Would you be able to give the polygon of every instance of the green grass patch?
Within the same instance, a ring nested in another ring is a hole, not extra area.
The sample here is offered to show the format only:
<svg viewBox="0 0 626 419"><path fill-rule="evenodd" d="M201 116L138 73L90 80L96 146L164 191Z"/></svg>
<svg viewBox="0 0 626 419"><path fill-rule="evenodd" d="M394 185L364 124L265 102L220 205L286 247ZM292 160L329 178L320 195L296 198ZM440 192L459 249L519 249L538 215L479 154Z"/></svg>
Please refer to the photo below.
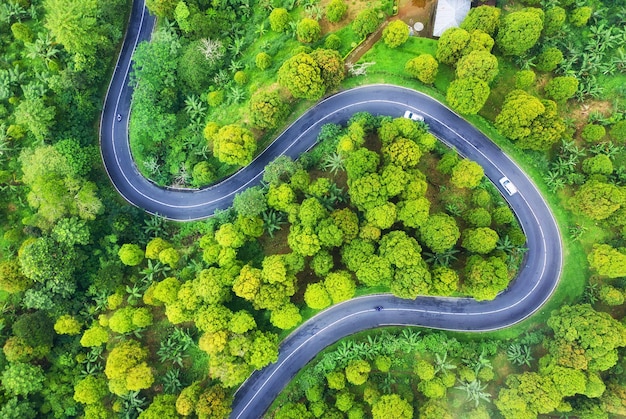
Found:
<svg viewBox="0 0 626 419"><path fill-rule="evenodd" d="M348 25L337 31L332 33L336 35L341 39L341 47L339 50L340 56L344 57L356 47L363 39L352 29L352 25Z"/></svg>

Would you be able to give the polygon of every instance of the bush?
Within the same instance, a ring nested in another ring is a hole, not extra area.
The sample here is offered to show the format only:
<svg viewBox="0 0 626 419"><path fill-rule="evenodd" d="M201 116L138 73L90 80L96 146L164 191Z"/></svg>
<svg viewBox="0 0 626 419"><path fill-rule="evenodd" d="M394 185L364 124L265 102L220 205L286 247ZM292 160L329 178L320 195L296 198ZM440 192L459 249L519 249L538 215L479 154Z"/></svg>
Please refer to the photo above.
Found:
<svg viewBox="0 0 626 419"><path fill-rule="evenodd" d="M408 40L409 34L409 29L403 21L398 19L390 23L384 28L383 33L383 39L385 44L390 48L395 48L403 44Z"/></svg>
<svg viewBox="0 0 626 419"><path fill-rule="evenodd" d="M316 41L320 38L321 34L321 28L319 24L316 20L309 18L304 18L298 22L296 29L296 34L299 42L310 44Z"/></svg>
<svg viewBox="0 0 626 419"><path fill-rule="evenodd" d="M213 91L208 93L207 98L207 103L212 107L216 107L220 105L224 102L224 92L221 90L216 90L218 91Z"/></svg>
<svg viewBox="0 0 626 419"><path fill-rule="evenodd" d="M379 24L378 13L373 9L364 9L355 18L352 23L352 27L355 32L360 36L364 38L365 37L376 30Z"/></svg>
<svg viewBox="0 0 626 419"><path fill-rule="evenodd" d="M611 139L617 143L622 144L626 142L626 120L623 121L619 121L611 127L610 134Z"/></svg>
<svg viewBox="0 0 626 419"><path fill-rule="evenodd" d="M563 55L559 48L551 47L547 48L538 55L536 65L537 70L544 72L550 72L556 69L556 68L563 60Z"/></svg>
<svg viewBox="0 0 626 419"><path fill-rule="evenodd" d="M244 85L248 80L247 76L245 72L240 70L235 73L233 78L235 82L239 85Z"/></svg>
<svg viewBox="0 0 626 419"><path fill-rule="evenodd" d="M531 86L535 83L536 78L536 74L531 70L521 70L515 74L515 89L525 89Z"/></svg>
<svg viewBox="0 0 626 419"><path fill-rule="evenodd" d="M283 8L276 8L271 11L269 18L270 24L271 29L276 32L284 32L288 27L290 19L291 19L287 10Z"/></svg>
<svg viewBox="0 0 626 419"><path fill-rule="evenodd" d="M328 35L324 42L324 48L329 49L338 50L341 48L342 44L341 38L335 34L332 34Z"/></svg>
<svg viewBox="0 0 626 419"><path fill-rule="evenodd" d="M326 16L329 22L336 23L342 20L346 12L348 7L346 3L342 0L331 0L326 7Z"/></svg>
<svg viewBox="0 0 626 419"><path fill-rule="evenodd" d="M570 76L564 76L560 77L556 77L549 81L545 88L545 92L547 97L552 99L557 102L561 102L565 101L573 96L576 92L578 88L579 83L576 77Z"/></svg>
<svg viewBox="0 0 626 419"><path fill-rule="evenodd" d="M265 52L261 52L256 55L255 60L255 64L257 68L261 70L265 70L269 68L271 64L272 59L270 55Z"/></svg>
<svg viewBox="0 0 626 419"><path fill-rule="evenodd" d="M570 22L573 26L580 27L586 25L586 24L591 16L593 11L591 7L584 6L586 7L580 7L573 10L570 14L569 18Z"/></svg>
<svg viewBox="0 0 626 419"><path fill-rule="evenodd" d="M604 126L590 123L585 126L582 131L581 135L584 140L588 142L596 142L602 139L606 134L606 130Z"/></svg>

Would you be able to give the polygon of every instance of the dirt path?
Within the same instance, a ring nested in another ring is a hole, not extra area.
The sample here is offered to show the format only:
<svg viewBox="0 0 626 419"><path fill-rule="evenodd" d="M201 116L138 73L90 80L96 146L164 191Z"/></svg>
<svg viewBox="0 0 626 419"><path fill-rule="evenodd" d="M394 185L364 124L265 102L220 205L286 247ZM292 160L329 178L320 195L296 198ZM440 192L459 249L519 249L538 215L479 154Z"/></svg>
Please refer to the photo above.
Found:
<svg viewBox="0 0 626 419"><path fill-rule="evenodd" d="M424 23L424 29L412 36L429 35L432 31L432 27L431 17L434 11L436 2L432 0L400 0L398 14L390 17L380 25L376 31L368 36L366 40L347 56L345 62L353 64L357 63L362 56L381 38L383 29L392 21L399 19L403 20L407 25L412 26L417 22Z"/></svg>

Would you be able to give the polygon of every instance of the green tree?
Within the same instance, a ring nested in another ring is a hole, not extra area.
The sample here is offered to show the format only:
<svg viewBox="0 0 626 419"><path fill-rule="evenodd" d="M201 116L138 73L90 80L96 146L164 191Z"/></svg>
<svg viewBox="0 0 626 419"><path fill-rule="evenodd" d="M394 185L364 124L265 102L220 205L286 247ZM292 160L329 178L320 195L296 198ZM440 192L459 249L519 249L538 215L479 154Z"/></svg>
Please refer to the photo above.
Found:
<svg viewBox="0 0 626 419"><path fill-rule="evenodd" d="M561 51L557 48L553 47L548 47L541 52L537 57L535 65L536 69L543 72L550 72L556 69L556 68L563 60L563 55Z"/></svg>
<svg viewBox="0 0 626 419"><path fill-rule="evenodd" d="M77 320L74 316L67 314L59 317L54 325L54 329L57 334L61 334L74 335L80 334L82 326L81 322Z"/></svg>
<svg viewBox="0 0 626 419"><path fill-rule="evenodd" d="M10 259L0 262L0 289L9 293L15 293L23 291L29 288L32 284L31 279L24 275L21 270L19 261L16 259Z"/></svg>
<svg viewBox="0 0 626 419"><path fill-rule="evenodd" d="M592 8L588 6L584 6L582 7L578 7L571 11L569 16L569 20L572 25L576 27L580 27L586 25L591 16L593 12Z"/></svg>
<svg viewBox="0 0 626 419"><path fill-rule="evenodd" d="M360 266L356 272L356 276L359 282L369 287L372 287L380 285L390 285L393 274L393 270L390 262L385 258L375 255L371 255L368 261Z"/></svg>
<svg viewBox="0 0 626 419"><path fill-rule="evenodd" d="M302 317L298 308L298 307L291 303L286 303L277 309L272 311L270 318L270 322L275 326L281 329L286 330L293 328L297 325L302 321Z"/></svg>
<svg viewBox="0 0 626 419"><path fill-rule="evenodd" d="M567 15L565 9L559 6L555 6L546 10L545 11L544 27L543 30L545 36L553 36L557 34L562 30L563 30Z"/></svg>
<svg viewBox="0 0 626 419"><path fill-rule="evenodd" d="M74 393L73 397L75 401L84 404L92 404L100 402L103 398L109 394L106 381L104 377L99 375L88 375L74 385Z"/></svg>
<svg viewBox="0 0 626 419"><path fill-rule="evenodd" d="M299 41L303 43L311 43L315 42L320 39L321 33L321 28L319 24L316 20L309 18L302 18L298 23L296 27L296 35Z"/></svg>
<svg viewBox="0 0 626 419"><path fill-rule="evenodd" d="M33 365L26 363L17 362L15 363L10 363L4 370L0 376L0 381L6 393L16 396L26 396L38 392L43 389L45 378L44 372L40 366Z"/></svg>
<svg viewBox="0 0 626 419"><path fill-rule="evenodd" d="M361 10L358 14L354 19L351 24L353 29L357 34L363 38L376 30L379 24L378 12L374 9L368 9Z"/></svg>
<svg viewBox="0 0 626 419"><path fill-rule="evenodd" d="M155 380L151 369L145 361L149 352L139 342L132 340L128 340L120 343L111 350L106 362L105 373L109 381L109 388L112 393L119 395L125 394L129 391L134 391L149 388Z"/></svg>
<svg viewBox="0 0 626 419"><path fill-rule="evenodd" d="M459 284L459 277L456 271L450 268L441 266L433 269L431 273L432 277L431 294L441 296L447 296L451 295L458 290Z"/></svg>
<svg viewBox="0 0 626 419"><path fill-rule="evenodd" d="M486 209L481 207L470 209L464 216L464 218L472 227L490 227L492 219L490 212Z"/></svg>
<svg viewBox="0 0 626 419"><path fill-rule="evenodd" d="M11 31L15 39L22 42L27 43L32 43L33 39L33 34L31 30L27 25L20 22L17 22L11 25Z"/></svg>
<svg viewBox="0 0 626 419"><path fill-rule="evenodd" d="M222 387L218 385L215 385L208 388L199 395L197 404L196 405L196 412L199 419L227 419L231 412L231 398Z"/></svg>
<svg viewBox="0 0 626 419"><path fill-rule="evenodd" d="M458 112L464 114L475 114L479 112L485 104L490 92L488 84L483 79L471 76L469 77L456 79L450 84L446 93L446 99L452 108Z"/></svg>
<svg viewBox="0 0 626 419"><path fill-rule="evenodd" d="M396 269L393 280L390 285L390 291L397 297L408 299L414 299L419 295L426 295L430 293L431 274L430 274L424 261L419 261L418 263L405 267Z"/></svg>
<svg viewBox="0 0 626 419"><path fill-rule="evenodd" d="M319 310L323 309L327 307L331 304L331 298L323 283L319 282L320 283L311 283L307 285L306 290L304 294L304 298L305 302L310 308L314 309Z"/></svg>
<svg viewBox="0 0 626 419"><path fill-rule="evenodd" d="M52 347L54 338L53 323L46 313L42 311L36 311L38 312L23 314L16 319L12 326L12 330L15 335L16 336L23 339L26 344L35 347L43 346L48 347Z"/></svg>
<svg viewBox="0 0 626 419"><path fill-rule="evenodd" d="M525 89L535 84L536 77L536 73L532 70L520 70L515 75L515 89Z"/></svg>
<svg viewBox="0 0 626 419"><path fill-rule="evenodd" d="M250 114L251 122L256 126L263 129L269 129L277 127L280 122L284 119L288 112L288 106L280 97L277 91L258 90L250 99Z"/></svg>
<svg viewBox="0 0 626 419"><path fill-rule="evenodd" d="M178 418L176 407L177 396L170 394L157 394L154 398L150 406L139 414L138 419L174 419Z"/></svg>
<svg viewBox="0 0 626 419"><path fill-rule="evenodd" d="M619 250L614 248L608 244L594 244L592 249L587 258L591 268L596 271L599 275L606 276L610 278L617 278L626 276L626 255Z"/></svg>
<svg viewBox="0 0 626 419"><path fill-rule="evenodd" d="M493 36L499 24L501 12L499 8L491 6L481 5L470 10L459 27L467 31L471 32L478 29L492 36Z"/></svg>
<svg viewBox="0 0 626 419"><path fill-rule="evenodd" d="M533 372L526 372L522 374L515 374L509 375L506 381L507 387L500 390L497 400L494 403L505 419L530 418L535 417L539 414L545 414L550 413L557 408L561 401L561 398L558 390L550 378Z"/></svg>
<svg viewBox="0 0 626 419"><path fill-rule="evenodd" d="M603 175L610 175L613 171L613 164L609 156L602 154L597 155L583 160L582 166L583 172L592 175L596 174Z"/></svg>
<svg viewBox="0 0 626 419"><path fill-rule="evenodd" d="M409 29L406 23L399 19L395 20L386 26L383 31L383 39L385 44L390 48L395 48L403 44L408 40L409 34Z"/></svg>
<svg viewBox="0 0 626 419"><path fill-rule="evenodd" d="M407 235L407 233L401 230L396 230L388 233L383 236L380 241L378 251L380 256L385 259L398 268L404 268L418 265L421 261L421 247L414 238Z"/></svg>
<svg viewBox="0 0 626 419"><path fill-rule="evenodd" d="M490 228L486 227L481 227L473 229L466 229L463 234L462 247L473 253L485 254L489 253L496 248L497 243L499 239L498 233Z"/></svg>
<svg viewBox="0 0 626 419"><path fill-rule="evenodd" d="M288 27L291 19L287 10L283 8L274 8L269 16L270 26L273 31L278 32L284 32Z"/></svg>
<svg viewBox="0 0 626 419"><path fill-rule="evenodd" d="M317 49L310 54L310 55L318 65L321 71L320 75L324 83L325 89L332 89L338 86L345 77L345 66L342 58L338 51L331 49Z"/></svg>
<svg viewBox="0 0 626 419"><path fill-rule="evenodd" d="M25 241L22 245L19 252L19 259L21 270L26 276L36 282L44 283L51 287L54 283L60 286L72 284L73 274L76 268L76 260L77 256L74 249L64 244L56 242L48 237L40 237L40 238Z"/></svg>
<svg viewBox="0 0 626 419"><path fill-rule="evenodd" d="M195 411L195 407L198 402L199 397L202 392L202 387L200 382L194 382L189 386L184 388L180 393L176 401L176 410L178 414L185 416L191 415Z"/></svg>
<svg viewBox="0 0 626 419"><path fill-rule="evenodd" d="M471 37L468 31L457 27L451 27L443 32L437 44L436 57L439 62L453 66L467 51L467 47L470 42Z"/></svg>
<svg viewBox="0 0 626 419"><path fill-rule="evenodd" d="M508 276L508 270L504 262L500 258L492 257L485 259L478 255L474 255L469 257L466 265L464 287L465 292L477 300L491 300L495 298L499 292L503 291L507 286L509 281Z"/></svg>
<svg viewBox="0 0 626 419"><path fill-rule="evenodd" d="M422 155L423 154L419 146L413 141L406 138L400 138L383 148L383 154L386 160L390 163L404 169L416 167Z"/></svg>
<svg viewBox="0 0 626 419"><path fill-rule="evenodd" d="M398 205L398 212L397 217L406 227L417 228L423 225L428 219L430 208L430 201L424 197L418 197L420 198L401 201Z"/></svg>
<svg viewBox="0 0 626 419"><path fill-rule="evenodd" d="M604 126L596 124L590 123L583 128L581 133L581 137L587 142L595 143L601 140L606 134L606 130Z"/></svg>
<svg viewBox="0 0 626 419"><path fill-rule="evenodd" d="M420 54L420 55L408 61L405 66L405 71L411 76L426 84L431 84L435 81L438 71L438 61L430 54Z"/></svg>
<svg viewBox="0 0 626 419"><path fill-rule="evenodd" d="M543 101L521 90L514 90L507 95L501 111L495 120L496 126L500 133L513 140L517 140L519 147L524 149L543 150L550 148L555 142L561 138L561 134L565 131L565 127L557 111L556 104L551 101Z"/></svg>
<svg viewBox="0 0 626 419"><path fill-rule="evenodd" d="M453 167L451 175L451 183L458 188L468 188L472 189L477 187L480 183L484 176L484 172L481 166L476 162L466 159L462 159Z"/></svg>
<svg viewBox="0 0 626 419"><path fill-rule="evenodd" d="M233 124L227 125L221 128L213 139L213 151L216 158L221 162L233 165L245 166L251 161L257 146L256 141L253 135L248 129Z"/></svg>
<svg viewBox="0 0 626 419"><path fill-rule="evenodd" d="M341 21L344 17L347 11L348 7L344 0L331 0L326 6L325 14L329 22L333 23L337 23Z"/></svg>
<svg viewBox="0 0 626 419"><path fill-rule="evenodd" d="M333 304L348 300L353 297L356 291L356 285L350 273L346 271L336 271L328 274L324 280L324 286L331 299Z"/></svg>
<svg viewBox="0 0 626 419"><path fill-rule="evenodd" d="M372 406L372 419L413 419L413 407L403 398L396 394L388 394L380 397Z"/></svg>
<svg viewBox="0 0 626 419"><path fill-rule="evenodd" d="M488 51L476 50L462 57L457 63L456 70L456 74L458 78L476 77L487 83L492 82L498 73L498 62L496 57Z"/></svg>
<svg viewBox="0 0 626 419"><path fill-rule="evenodd" d="M70 0L47 0L44 2L45 16L45 25L57 41L62 44L67 51L74 54L81 54L86 56L90 56L94 55L96 49L103 41L101 38L99 28L101 23L98 19L101 12L101 4L96 0L89 0L78 2Z"/></svg>
<svg viewBox="0 0 626 419"><path fill-rule="evenodd" d="M447 214L439 213L430 216L424 225L420 227L421 239L425 245L429 247L434 253L441 253L453 247L457 242L460 237L460 232L455 220Z"/></svg>
<svg viewBox="0 0 626 419"><path fill-rule="evenodd" d="M159 17L172 18L174 10L178 2L177 0L146 0L146 5L150 11L152 13Z"/></svg>
<svg viewBox="0 0 626 419"><path fill-rule="evenodd" d="M574 96L578 88L579 83L577 78L573 76L562 76L560 77L556 77L549 81L545 88L545 92L546 96L558 102L562 102Z"/></svg>
<svg viewBox="0 0 626 419"><path fill-rule="evenodd" d="M495 40L497 45L504 55L520 55L527 51L535 45L539 39L543 28L543 10L535 8L526 8L509 14L505 16L501 23Z"/></svg>
<svg viewBox="0 0 626 419"><path fill-rule="evenodd" d="M138 245L134 244L127 244L122 245L118 253L121 261L126 265L131 266L135 266L139 264L143 261L144 257L144 252Z"/></svg>
<svg viewBox="0 0 626 419"><path fill-rule="evenodd" d="M257 68L261 70L265 70L269 68L270 67L272 63L272 59L270 55L265 52L260 52L256 55L255 60L255 64Z"/></svg>
<svg viewBox="0 0 626 419"><path fill-rule="evenodd" d="M620 209L626 200L625 194L622 189L612 184L592 179L583 184L575 193L570 203L574 210L594 220L602 220L607 218Z"/></svg>
<svg viewBox="0 0 626 419"><path fill-rule="evenodd" d="M324 80L322 79L320 65L308 54L304 53L300 53L284 61L278 72L278 81L280 85L288 89L294 97L315 100L319 99L324 94L325 90Z"/></svg>
<svg viewBox="0 0 626 419"><path fill-rule="evenodd" d="M105 343L109 341L109 335L108 330L96 323L94 323L91 327L84 332L80 340L81 346L85 347L89 347L100 346Z"/></svg>

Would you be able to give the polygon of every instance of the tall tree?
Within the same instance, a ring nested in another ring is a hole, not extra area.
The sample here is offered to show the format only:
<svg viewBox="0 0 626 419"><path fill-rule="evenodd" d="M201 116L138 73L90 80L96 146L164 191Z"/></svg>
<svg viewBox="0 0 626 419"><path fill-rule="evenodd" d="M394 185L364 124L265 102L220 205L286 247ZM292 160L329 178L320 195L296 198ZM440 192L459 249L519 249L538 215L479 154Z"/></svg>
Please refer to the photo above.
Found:
<svg viewBox="0 0 626 419"><path fill-rule="evenodd" d="M99 31L99 23L98 19L101 9L101 4L96 0L86 0L77 2L72 0L45 0L44 5L46 13L46 20L45 25L50 31L59 43L63 45L68 52L82 54L88 56L93 55L97 47L102 41Z"/></svg>

